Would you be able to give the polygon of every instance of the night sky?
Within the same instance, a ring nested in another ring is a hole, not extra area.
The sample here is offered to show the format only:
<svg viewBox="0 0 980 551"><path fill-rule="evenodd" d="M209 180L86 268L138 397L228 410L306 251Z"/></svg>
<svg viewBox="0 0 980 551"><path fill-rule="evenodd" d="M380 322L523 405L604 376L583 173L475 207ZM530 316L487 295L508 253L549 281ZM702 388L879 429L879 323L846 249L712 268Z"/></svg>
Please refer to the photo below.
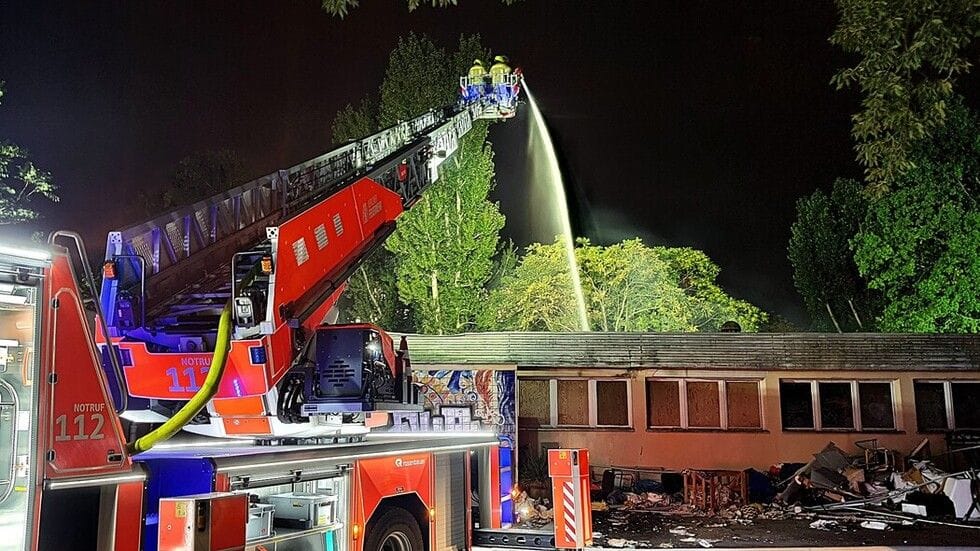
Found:
<svg viewBox="0 0 980 551"><path fill-rule="evenodd" d="M581 232L603 244L639 234L650 244L692 246L705 250L722 268L721 282L729 292L804 324L800 299L793 288L786 250L796 199L843 176L859 176L849 137L849 114L857 109L856 94L833 91L828 80L847 59L827 42L837 17L832 2L767 1L585 2L530 0L508 7L491 0L460 0L461 7L406 12L404 0L366 0L343 21L320 12L318 0L292 0L285 2L112 2L99 9L66 2L21 1L0 3L0 76L8 90L0 109L0 136L28 148L37 164L53 173L64 201L46 211L46 225L80 229L99 250L107 230L140 222L135 203L138 188L159 189L182 156L209 149L228 148L238 151L255 177L296 163L329 149L331 120L338 109L378 89L389 53L400 35L415 30L453 47L459 34L480 32L486 44L524 68L560 150ZM522 163L516 124L495 127L490 137L497 143L498 194L505 211L521 198L515 167Z"/></svg>

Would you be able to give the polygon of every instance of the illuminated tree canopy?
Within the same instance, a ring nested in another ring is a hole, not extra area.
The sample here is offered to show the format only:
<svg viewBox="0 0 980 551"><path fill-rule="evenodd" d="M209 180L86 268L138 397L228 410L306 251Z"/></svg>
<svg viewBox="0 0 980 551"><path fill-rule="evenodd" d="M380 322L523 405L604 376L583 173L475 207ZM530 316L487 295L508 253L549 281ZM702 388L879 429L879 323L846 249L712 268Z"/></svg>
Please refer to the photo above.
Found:
<svg viewBox="0 0 980 551"><path fill-rule="evenodd" d="M385 251L380 251L360 267L348 282L348 318L374 322L383 326L429 333L452 333L474 329L477 315L485 300L487 283L491 278L504 219L497 204L487 199L494 186L493 154L487 142L488 124L480 120L461 142L459 150L442 166L439 180L430 187L416 205L398 220L396 232L385 243ZM401 38L390 56L384 80L379 89L380 102L364 99L358 107L348 106L338 114L333 125L335 142L355 139L437 107L451 104L457 96L456 80L476 57L487 57L478 36L462 36L455 51L446 51L424 36L410 34Z"/></svg>
<svg viewBox="0 0 980 551"><path fill-rule="evenodd" d="M922 143L912 152L916 167L901 178L893 191L872 203L860 230L852 241L857 266L872 288L883 292L885 304L880 320L881 330L905 332L980 332L980 118L957 100L951 104L949 121L933 138Z"/></svg>
<svg viewBox="0 0 980 551"><path fill-rule="evenodd" d="M793 268L794 284L802 297L814 329L825 331L865 331L873 329L879 306L876 293L868 289L855 264L849 243L860 227L868 208L868 202L860 182L849 179L837 179L830 194L818 190L797 202L797 217L791 228L788 257Z"/></svg>
<svg viewBox="0 0 980 551"><path fill-rule="evenodd" d="M688 248L646 247L638 238L607 246L594 245L586 239L578 239L575 251L591 329L598 331L718 331L725 322L736 321L744 331L756 331L766 318L765 313L747 302L728 296L715 282L720 270L703 252ZM488 305L481 317L481 328L487 330L554 331L579 331L575 298L563 241L559 239L554 244L532 244L517 265L490 294Z"/></svg>
<svg viewBox="0 0 980 551"><path fill-rule="evenodd" d="M911 152L917 142L934 134L945 122L956 78L971 69L968 47L980 33L980 3L974 0L837 0L840 16L839 24L829 40L846 52L857 55L857 63L838 72L831 81L839 88L854 87L861 93L861 110L852 117L857 160L865 167L870 191L875 195L883 193L900 177L917 166Z"/></svg>
<svg viewBox="0 0 980 551"><path fill-rule="evenodd" d="M360 0L322 0L322 8L329 14L343 18L353 9L360 5ZM444 7L457 5L457 0L407 0L407 7L410 12L424 5L430 5L434 7ZM509 5L516 3L518 0L501 0L504 4Z"/></svg>
<svg viewBox="0 0 980 551"><path fill-rule="evenodd" d="M19 223L34 220L39 216L35 201L44 200L55 202L59 201L50 173L36 167L29 158L28 152L16 144L0 139L0 225ZM4 93L2 80L0 83L0 99Z"/></svg>

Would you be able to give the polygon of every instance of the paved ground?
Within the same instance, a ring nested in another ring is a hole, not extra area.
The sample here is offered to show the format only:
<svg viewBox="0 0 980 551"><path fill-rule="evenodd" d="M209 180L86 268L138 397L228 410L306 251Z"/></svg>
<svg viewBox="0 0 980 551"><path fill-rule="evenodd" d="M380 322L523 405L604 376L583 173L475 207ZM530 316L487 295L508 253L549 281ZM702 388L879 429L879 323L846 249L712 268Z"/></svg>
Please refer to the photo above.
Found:
<svg viewBox="0 0 980 551"><path fill-rule="evenodd" d="M633 512L627 515L611 511L593 512L594 531L602 536L596 537L595 545L608 548L621 543L614 540L627 540L627 546L634 542L635 548L685 548L710 546L720 548L878 546L894 547L909 546L935 546L980 549L980 524L974 529L922 524L918 523L912 526L893 525L891 529L884 531L862 528L855 523L828 530L810 528L811 519L756 520L744 525L730 520L708 517L680 517L651 512Z"/></svg>

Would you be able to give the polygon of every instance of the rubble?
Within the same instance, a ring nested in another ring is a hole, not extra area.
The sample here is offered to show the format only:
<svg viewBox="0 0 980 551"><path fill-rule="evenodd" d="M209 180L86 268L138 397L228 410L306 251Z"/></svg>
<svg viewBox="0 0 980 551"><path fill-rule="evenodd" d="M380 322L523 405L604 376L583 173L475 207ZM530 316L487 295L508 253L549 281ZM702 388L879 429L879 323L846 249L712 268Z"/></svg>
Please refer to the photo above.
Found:
<svg viewBox="0 0 980 551"><path fill-rule="evenodd" d="M877 521L864 521L859 524L863 528L877 530L886 530L890 529L889 525L883 522Z"/></svg>
<svg viewBox="0 0 980 551"><path fill-rule="evenodd" d="M927 446L920 447L911 461L871 440L857 443L857 450L846 451L831 442L815 452L810 462L773 465L768 471L687 471L683 473L659 473L661 480L644 480L639 473L603 473L603 483L592 485L592 505L595 546L636 549L794 544L822 544L831 532L835 540L852 544L891 543L906 544L914 532L924 533L931 524L959 529L958 541L972 543L975 537L962 534L980 529L980 524L964 524L966 514L980 520L980 505L969 511L974 499L970 489L977 475L974 471L946 473L928 458ZM522 492L513 499L523 527L544 529L552 523L553 512L548 497L531 497ZM932 530L932 541L945 542L947 537ZM680 482L696 482L695 492Z"/></svg>
<svg viewBox="0 0 980 551"><path fill-rule="evenodd" d="M553 520L554 512L550 505L550 500L543 498L537 499L529 497L527 491L521 491L512 499L517 516L517 524L522 527L527 528L539 528L549 525Z"/></svg>
<svg viewBox="0 0 980 551"><path fill-rule="evenodd" d="M809 524L810 528L829 531L837 529L839 526L838 522L834 520L824 519L819 519Z"/></svg>

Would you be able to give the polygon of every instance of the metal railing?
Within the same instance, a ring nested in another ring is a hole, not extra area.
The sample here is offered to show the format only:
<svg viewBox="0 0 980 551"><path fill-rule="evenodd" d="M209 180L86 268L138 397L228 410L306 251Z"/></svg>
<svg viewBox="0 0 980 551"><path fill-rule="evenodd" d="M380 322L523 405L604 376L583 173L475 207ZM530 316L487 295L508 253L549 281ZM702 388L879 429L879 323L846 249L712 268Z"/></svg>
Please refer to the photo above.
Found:
<svg viewBox="0 0 980 551"><path fill-rule="evenodd" d="M115 306L120 290L141 287L140 302L164 300L213 271L215 264L226 263L235 252L264 239L266 227L277 225L290 216L307 208L316 200L348 184L400 150L422 139L435 146L430 167L434 180L437 166L457 149L460 137L471 129L475 106L430 111L287 169L277 171L193 204L178 208L137 225L108 234L105 257L107 261L128 262L131 266L124 273L138 274L140 280L103 280L101 300L111 326L116 316Z"/></svg>

